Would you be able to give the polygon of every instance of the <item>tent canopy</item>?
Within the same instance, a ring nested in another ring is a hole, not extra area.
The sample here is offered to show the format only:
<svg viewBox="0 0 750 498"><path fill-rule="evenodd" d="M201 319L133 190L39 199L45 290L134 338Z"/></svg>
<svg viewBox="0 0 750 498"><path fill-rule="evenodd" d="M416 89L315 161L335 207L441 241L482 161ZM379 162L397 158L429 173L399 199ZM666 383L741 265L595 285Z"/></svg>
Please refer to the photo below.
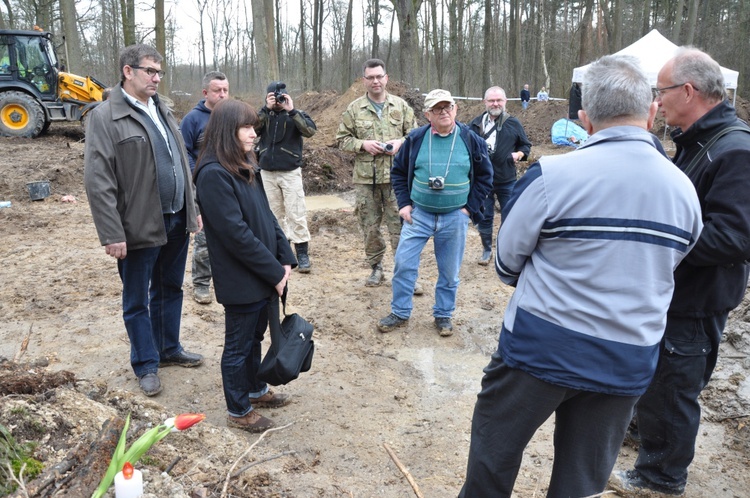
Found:
<svg viewBox="0 0 750 498"><path fill-rule="evenodd" d="M678 47L654 29L638 41L619 51L614 55L630 55L639 59L652 87L656 87L657 75L661 68L674 54ZM736 89L739 72L721 67L725 82L725 88ZM585 83L585 74L590 64L573 69L572 82L577 83Z"/></svg>

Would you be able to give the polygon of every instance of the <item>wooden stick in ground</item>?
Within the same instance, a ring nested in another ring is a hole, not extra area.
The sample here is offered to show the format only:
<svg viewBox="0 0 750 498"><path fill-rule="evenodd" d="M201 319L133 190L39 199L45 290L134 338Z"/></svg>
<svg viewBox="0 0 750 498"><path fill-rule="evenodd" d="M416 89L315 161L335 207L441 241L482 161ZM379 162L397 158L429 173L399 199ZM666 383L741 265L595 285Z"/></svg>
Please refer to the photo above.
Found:
<svg viewBox="0 0 750 498"><path fill-rule="evenodd" d="M404 466L400 461L394 452L387 443L383 443L384 447L393 461L404 475L409 483L412 487L415 493L418 498L424 498L424 496L421 492L417 484L412 476L408 470Z"/></svg>

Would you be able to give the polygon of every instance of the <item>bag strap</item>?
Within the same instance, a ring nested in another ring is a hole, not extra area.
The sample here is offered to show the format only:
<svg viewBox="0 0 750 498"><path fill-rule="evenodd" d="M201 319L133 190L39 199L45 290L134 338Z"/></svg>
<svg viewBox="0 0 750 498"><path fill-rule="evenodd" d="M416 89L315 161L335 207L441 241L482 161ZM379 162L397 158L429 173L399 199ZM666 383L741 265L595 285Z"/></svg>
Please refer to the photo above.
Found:
<svg viewBox="0 0 750 498"><path fill-rule="evenodd" d="M711 147L723 136L733 131L742 131L750 133L750 128L739 125L735 125L726 127L717 132L706 144L701 150L691 161L683 171L688 176L697 165L708 153Z"/></svg>
<svg viewBox="0 0 750 498"><path fill-rule="evenodd" d="M284 288L281 298L283 312L284 316L287 316L286 309L286 305L288 290L288 283Z"/></svg>

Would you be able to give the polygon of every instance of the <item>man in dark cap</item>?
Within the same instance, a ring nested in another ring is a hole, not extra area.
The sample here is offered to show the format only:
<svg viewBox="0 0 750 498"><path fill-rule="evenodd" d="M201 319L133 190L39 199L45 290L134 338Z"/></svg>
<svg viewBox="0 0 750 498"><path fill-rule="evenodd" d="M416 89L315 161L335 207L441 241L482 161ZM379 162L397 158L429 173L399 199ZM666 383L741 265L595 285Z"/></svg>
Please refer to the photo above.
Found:
<svg viewBox="0 0 750 498"><path fill-rule="evenodd" d="M285 84L279 81L270 83L267 89L266 104L259 111L259 121L255 128L259 138L258 156L264 188L271 208L290 242L294 243L298 261L298 272L308 274L312 268L308 253L308 245L310 238L307 222L304 190L301 172L302 160L303 137L312 137L317 130L315 123L305 112L295 109L291 96L287 93Z"/></svg>

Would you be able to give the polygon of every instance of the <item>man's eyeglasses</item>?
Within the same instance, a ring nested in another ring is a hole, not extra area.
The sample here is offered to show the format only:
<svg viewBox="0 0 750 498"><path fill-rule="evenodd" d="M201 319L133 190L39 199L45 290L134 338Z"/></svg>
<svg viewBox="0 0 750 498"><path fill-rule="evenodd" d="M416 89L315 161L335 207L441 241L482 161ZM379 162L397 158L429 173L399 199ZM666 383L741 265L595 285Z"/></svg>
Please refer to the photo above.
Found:
<svg viewBox="0 0 750 498"><path fill-rule="evenodd" d="M689 83L687 82L679 84L678 84L665 87L661 88L655 88L652 90L654 98L661 98L663 95L665 91L681 87ZM699 91L699 89L691 84L692 88L696 91Z"/></svg>
<svg viewBox="0 0 750 498"><path fill-rule="evenodd" d="M385 78L386 76L386 74L384 73L382 74L366 76L364 78L369 81L379 80L377 81L379 81Z"/></svg>
<svg viewBox="0 0 750 498"><path fill-rule="evenodd" d="M436 115L439 115L445 113L449 113L453 110L454 106L455 105L451 104L450 105L443 107L434 107L430 109L430 112Z"/></svg>
<svg viewBox="0 0 750 498"><path fill-rule="evenodd" d="M165 75L165 71L156 69L151 67L146 67L134 65L133 66L129 66L133 69L139 69L145 71L150 78L152 78L156 75L158 75L162 79Z"/></svg>

